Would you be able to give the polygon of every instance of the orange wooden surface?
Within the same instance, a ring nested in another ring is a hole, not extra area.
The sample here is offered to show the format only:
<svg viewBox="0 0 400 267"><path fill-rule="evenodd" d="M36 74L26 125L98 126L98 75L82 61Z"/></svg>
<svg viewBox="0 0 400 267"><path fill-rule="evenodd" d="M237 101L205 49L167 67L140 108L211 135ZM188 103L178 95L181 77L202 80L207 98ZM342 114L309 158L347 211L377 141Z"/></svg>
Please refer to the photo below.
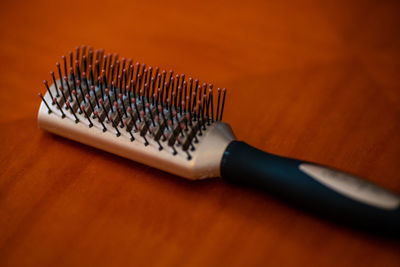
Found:
<svg viewBox="0 0 400 267"><path fill-rule="evenodd" d="M40 101L36 93L45 91L41 80L50 78L49 73L63 54L81 44L102 48L150 65L185 73L229 90L225 118L232 126L238 138L267 151L329 165L345 170L400 192L400 6L397 1L321 1L317 3L306 1L243 1L160 2L138 1L21 1L1 0L0 6L0 266L308 266L400 266L400 246L398 242L350 230L297 210L259 191L235 186L216 179L198 182L192 182L44 132L37 128L36 117Z"/></svg>

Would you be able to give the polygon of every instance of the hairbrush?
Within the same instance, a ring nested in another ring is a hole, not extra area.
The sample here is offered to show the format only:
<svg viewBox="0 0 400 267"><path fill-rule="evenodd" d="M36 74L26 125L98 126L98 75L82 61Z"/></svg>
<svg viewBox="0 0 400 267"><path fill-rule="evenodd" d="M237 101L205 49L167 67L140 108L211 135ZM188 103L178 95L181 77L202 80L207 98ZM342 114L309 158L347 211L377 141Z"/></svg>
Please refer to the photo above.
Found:
<svg viewBox="0 0 400 267"><path fill-rule="evenodd" d="M201 83L196 79L188 78L183 74L174 74L172 70L168 72L138 63L134 64L131 59L119 58L118 54L107 54L101 49L95 51L90 47L81 46L67 56L62 56L62 61L56 63L56 72L50 72L52 83L44 82L47 91L45 95L39 94L42 100L38 115L38 124L40 128L65 137L174 174L186 178L194 180L212 177L221 177L229 181L258 187L292 202L297 206L310 210L336 220L349 223L357 227L391 233L400 233L400 197L394 193L379 186L340 171L317 164L275 155L254 148L242 141L237 141L230 126L222 120L226 96L226 89L214 89L212 84Z"/></svg>

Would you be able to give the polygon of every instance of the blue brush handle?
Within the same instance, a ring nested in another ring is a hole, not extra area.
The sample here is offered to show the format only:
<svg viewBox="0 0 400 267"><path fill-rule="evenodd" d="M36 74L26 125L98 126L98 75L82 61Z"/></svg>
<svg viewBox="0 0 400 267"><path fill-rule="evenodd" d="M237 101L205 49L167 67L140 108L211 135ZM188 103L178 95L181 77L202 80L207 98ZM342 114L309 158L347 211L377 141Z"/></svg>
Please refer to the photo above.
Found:
<svg viewBox="0 0 400 267"><path fill-rule="evenodd" d="M244 184L252 185L271 192L293 202L298 206L308 209L335 220L348 223L357 227L398 236L400 232L400 197L393 193L376 185L353 176L333 169L312 163L278 156L261 151L241 141L232 141L224 153L221 163L221 176L225 179Z"/></svg>

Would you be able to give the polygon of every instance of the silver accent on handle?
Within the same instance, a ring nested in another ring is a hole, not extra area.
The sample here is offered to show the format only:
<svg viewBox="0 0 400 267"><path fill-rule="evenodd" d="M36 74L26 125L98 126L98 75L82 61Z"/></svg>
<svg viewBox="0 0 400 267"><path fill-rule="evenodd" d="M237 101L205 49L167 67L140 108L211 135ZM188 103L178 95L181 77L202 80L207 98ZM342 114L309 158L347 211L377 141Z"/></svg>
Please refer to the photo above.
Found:
<svg viewBox="0 0 400 267"><path fill-rule="evenodd" d="M303 163L299 165L299 169L322 184L343 195L357 201L383 209L394 210L400 206L400 197L394 193L389 191L370 182L363 180L351 175L336 170L321 166L307 163Z"/></svg>

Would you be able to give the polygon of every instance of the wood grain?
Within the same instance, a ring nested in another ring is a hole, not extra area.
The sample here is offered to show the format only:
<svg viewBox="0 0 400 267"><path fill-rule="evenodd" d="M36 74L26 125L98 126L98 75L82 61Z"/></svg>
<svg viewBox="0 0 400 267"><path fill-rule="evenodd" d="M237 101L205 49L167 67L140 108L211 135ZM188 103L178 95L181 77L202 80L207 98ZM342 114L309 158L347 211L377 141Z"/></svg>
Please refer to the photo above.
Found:
<svg viewBox="0 0 400 267"><path fill-rule="evenodd" d="M192 182L44 132L37 128L36 118L40 100L36 93L45 91L41 80L50 78L49 73L63 54L81 44L100 47L141 62L186 74L228 89L228 102L224 119L231 124L238 138L267 151L333 166L355 174L400 192L400 8L398 1L284 1L203 1L196 3L186 2L114 1L21 1L1 0L0 5L0 166L0 266L322 266L400 266L400 242L365 234L339 226L295 209L257 190L237 187L217 179L198 182Z"/></svg>

